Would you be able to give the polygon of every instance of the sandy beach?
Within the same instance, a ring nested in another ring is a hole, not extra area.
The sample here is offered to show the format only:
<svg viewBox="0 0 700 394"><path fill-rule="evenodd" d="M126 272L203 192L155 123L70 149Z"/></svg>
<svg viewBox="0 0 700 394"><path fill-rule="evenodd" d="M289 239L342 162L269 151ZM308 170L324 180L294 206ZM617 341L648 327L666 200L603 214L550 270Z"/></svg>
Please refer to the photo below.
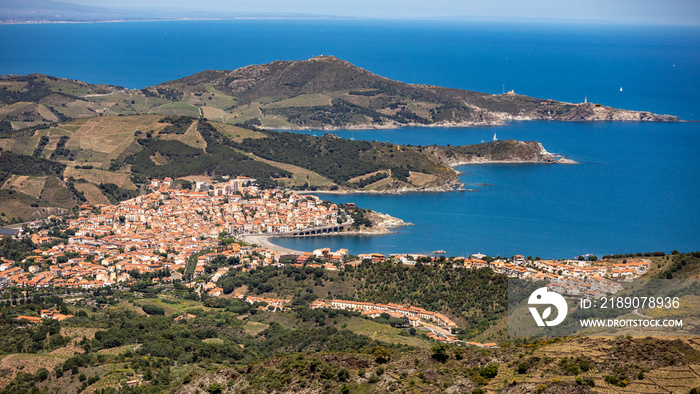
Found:
<svg viewBox="0 0 700 394"><path fill-rule="evenodd" d="M239 235L239 239L249 244L255 244L261 247L272 250L277 251L281 253L288 254L303 254L304 252L283 247L276 245L269 240L272 236L264 234L245 234L240 236Z"/></svg>
<svg viewBox="0 0 700 394"><path fill-rule="evenodd" d="M371 230L356 230L346 231L339 233L331 233L320 235L318 236L332 236L355 235L364 235L368 236L375 235L383 235L392 233L393 232L386 227L398 227L408 225L413 225L410 223L405 223L399 219L391 217L392 216L372 212L377 216L384 220L383 224ZM244 234L237 237L241 240L249 244L256 244L264 248L290 254L302 254L305 252L287 248L274 244L269 240L276 237L274 235L262 234Z"/></svg>

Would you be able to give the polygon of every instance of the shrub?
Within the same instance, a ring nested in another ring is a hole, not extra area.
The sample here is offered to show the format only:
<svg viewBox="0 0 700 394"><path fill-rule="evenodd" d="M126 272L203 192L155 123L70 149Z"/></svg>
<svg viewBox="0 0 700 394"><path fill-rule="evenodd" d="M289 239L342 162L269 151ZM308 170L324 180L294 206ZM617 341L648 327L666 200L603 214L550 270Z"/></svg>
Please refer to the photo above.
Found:
<svg viewBox="0 0 700 394"><path fill-rule="evenodd" d="M164 309L161 307L155 305L147 304L141 307L143 311L149 315L164 315Z"/></svg>
<svg viewBox="0 0 700 394"><path fill-rule="evenodd" d="M528 372L529 366L527 363L523 362L522 362L518 364L517 369L518 374L524 374Z"/></svg>
<svg viewBox="0 0 700 394"><path fill-rule="evenodd" d="M481 369L480 374L483 377L487 379L491 379L495 377L497 375L498 371L498 364L492 363L491 363Z"/></svg>
<svg viewBox="0 0 700 394"><path fill-rule="evenodd" d="M382 346L374 346L374 347L370 349L370 354L371 354L375 357L375 361L380 364L388 362L391 358L391 352L387 349Z"/></svg>
<svg viewBox="0 0 700 394"><path fill-rule="evenodd" d="M35 374L35 379L38 381L43 381L47 379L48 377L48 371L44 368L40 368Z"/></svg>
<svg viewBox="0 0 700 394"><path fill-rule="evenodd" d="M347 368L343 367L338 370L337 375L338 381L345 382L349 377L350 376L349 371Z"/></svg>
<svg viewBox="0 0 700 394"><path fill-rule="evenodd" d="M218 394L222 393L223 389L223 387L218 383L213 383L207 388L208 393L213 394Z"/></svg>

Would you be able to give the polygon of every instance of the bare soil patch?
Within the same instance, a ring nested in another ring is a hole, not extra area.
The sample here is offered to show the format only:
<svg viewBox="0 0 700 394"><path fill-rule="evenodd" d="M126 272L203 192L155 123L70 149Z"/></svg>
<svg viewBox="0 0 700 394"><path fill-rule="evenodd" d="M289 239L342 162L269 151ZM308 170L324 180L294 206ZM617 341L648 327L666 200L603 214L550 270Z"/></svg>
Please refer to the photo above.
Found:
<svg viewBox="0 0 700 394"><path fill-rule="evenodd" d="M419 187L434 181L438 178L434 175L418 172L409 171L410 175L408 179L410 183L414 184L414 185Z"/></svg>

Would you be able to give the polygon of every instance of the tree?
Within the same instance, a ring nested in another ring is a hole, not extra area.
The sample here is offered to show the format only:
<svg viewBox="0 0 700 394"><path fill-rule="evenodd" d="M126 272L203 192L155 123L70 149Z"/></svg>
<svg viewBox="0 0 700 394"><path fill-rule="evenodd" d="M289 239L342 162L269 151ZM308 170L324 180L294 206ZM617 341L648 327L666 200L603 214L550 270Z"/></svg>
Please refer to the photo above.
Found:
<svg viewBox="0 0 700 394"><path fill-rule="evenodd" d="M442 343L440 343L432 347L432 358L439 362L444 363L449 359L449 355L447 354L448 346Z"/></svg>
<svg viewBox="0 0 700 394"><path fill-rule="evenodd" d="M494 363L491 363L481 369L480 374L483 377L487 379L491 379L495 377L497 375L498 371L498 364Z"/></svg>
<svg viewBox="0 0 700 394"><path fill-rule="evenodd" d="M338 381L345 382L350 376L349 371L347 368L343 367L341 367L338 371L337 375Z"/></svg>
<svg viewBox="0 0 700 394"><path fill-rule="evenodd" d="M370 350L370 354L371 354L375 357L375 361L380 364L388 362L391 358L391 352L387 349L382 346L375 346Z"/></svg>
<svg viewBox="0 0 700 394"><path fill-rule="evenodd" d="M48 377L48 371L44 368L40 368L35 374L35 376L36 380L41 381L43 381L47 379Z"/></svg>

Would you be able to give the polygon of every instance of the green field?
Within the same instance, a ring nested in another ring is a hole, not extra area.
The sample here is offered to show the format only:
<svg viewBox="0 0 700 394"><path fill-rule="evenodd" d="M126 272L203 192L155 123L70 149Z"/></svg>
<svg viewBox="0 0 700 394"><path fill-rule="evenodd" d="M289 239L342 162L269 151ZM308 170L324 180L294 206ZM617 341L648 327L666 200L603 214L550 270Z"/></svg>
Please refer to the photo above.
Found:
<svg viewBox="0 0 700 394"><path fill-rule="evenodd" d="M354 333L367 336L375 340L384 342L402 344L412 346L423 349L427 349L434 345L432 342L418 336L402 335L406 330L395 328L366 319L356 317L352 317L347 319L338 319L340 324L347 324L346 328Z"/></svg>
<svg viewBox="0 0 700 394"><path fill-rule="evenodd" d="M98 187L93 184L89 183L79 183L75 186L78 191L83 192L89 204L94 205L101 204L106 205L110 205L111 203L107 197L102 193Z"/></svg>
<svg viewBox="0 0 700 394"><path fill-rule="evenodd" d="M205 93L202 94L202 102L206 102L208 105L216 107L223 109L231 107L237 105L238 101L234 98L225 94L217 89L210 85L205 85L204 87L209 94Z"/></svg>
<svg viewBox="0 0 700 394"><path fill-rule="evenodd" d="M278 101L270 103L264 106L264 108L275 108L298 107L309 107L327 105L331 105L331 97L323 94L303 94L296 97L288 99Z"/></svg>
<svg viewBox="0 0 700 394"><path fill-rule="evenodd" d="M265 138L265 134L255 131L248 129L221 123L213 122L212 125L221 133L226 136L230 139L236 142L240 142L246 138Z"/></svg>
<svg viewBox="0 0 700 394"><path fill-rule="evenodd" d="M135 187L131 181L129 173L121 172L115 172L98 169L94 169L89 170L83 169L77 169L73 167L67 167L64 173L65 177L72 177L76 179L84 179L93 184L98 185L101 183L112 183L120 187L134 190Z"/></svg>
<svg viewBox="0 0 700 394"><path fill-rule="evenodd" d="M196 301L181 299L173 299L171 296L166 298L148 299L139 300L135 301L136 305L141 306L148 304L159 306L164 309L165 315L169 316L174 314L181 315L185 310L199 308L208 311L213 309L203 306L202 301ZM170 300L174 303L164 302L162 299Z"/></svg>
<svg viewBox="0 0 700 394"><path fill-rule="evenodd" d="M35 176L24 176L14 175L2 185L2 189L15 190L28 195L36 199L40 197L46 181L47 177Z"/></svg>
<svg viewBox="0 0 700 394"><path fill-rule="evenodd" d="M152 109L150 113L166 115L176 115L181 116L200 117L200 109L193 105L186 103L178 102L176 103L171 103L162 105Z"/></svg>
<svg viewBox="0 0 700 394"><path fill-rule="evenodd" d="M276 180L286 187L302 186L307 183L311 186L328 187L334 185L333 182L318 174L309 170L290 164L282 163L269 160L258 157L252 154L247 154L251 157L257 160L292 173L292 178L277 178Z"/></svg>
<svg viewBox="0 0 700 394"><path fill-rule="evenodd" d="M201 108L204 118L205 118L211 121L221 121L223 122L228 113L223 110L222 109L210 106L202 106Z"/></svg>

